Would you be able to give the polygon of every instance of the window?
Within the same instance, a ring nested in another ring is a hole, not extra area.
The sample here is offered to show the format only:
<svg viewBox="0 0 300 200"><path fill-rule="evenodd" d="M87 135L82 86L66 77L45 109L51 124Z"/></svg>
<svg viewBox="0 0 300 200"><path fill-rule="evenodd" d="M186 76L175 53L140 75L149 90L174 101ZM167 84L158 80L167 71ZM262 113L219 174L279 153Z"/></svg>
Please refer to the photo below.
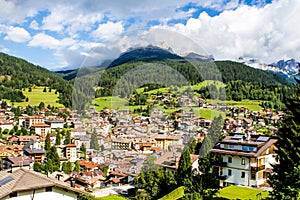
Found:
<svg viewBox="0 0 300 200"><path fill-rule="evenodd" d="M243 157L241 160L241 165L245 165L245 159Z"/></svg>
<svg viewBox="0 0 300 200"><path fill-rule="evenodd" d="M52 192L52 187L46 187L46 192Z"/></svg>
<svg viewBox="0 0 300 200"><path fill-rule="evenodd" d="M232 163L232 157L228 157L228 163Z"/></svg>
<svg viewBox="0 0 300 200"><path fill-rule="evenodd" d="M241 174L241 178L245 178L245 172L242 172Z"/></svg>
<svg viewBox="0 0 300 200"><path fill-rule="evenodd" d="M251 180L255 180L256 178L256 172L255 171L251 171Z"/></svg>
<svg viewBox="0 0 300 200"><path fill-rule="evenodd" d="M11 192L9 196L11 197L9 198L16 197L17 197L17 192L13 192L12 193Z"/></svg>
<svg viewBox="0 0 300 200"><path fill-rule="evenodd" d="M231 176L232 174L232 170L230 169L228 169L228 176Z"/></svg>

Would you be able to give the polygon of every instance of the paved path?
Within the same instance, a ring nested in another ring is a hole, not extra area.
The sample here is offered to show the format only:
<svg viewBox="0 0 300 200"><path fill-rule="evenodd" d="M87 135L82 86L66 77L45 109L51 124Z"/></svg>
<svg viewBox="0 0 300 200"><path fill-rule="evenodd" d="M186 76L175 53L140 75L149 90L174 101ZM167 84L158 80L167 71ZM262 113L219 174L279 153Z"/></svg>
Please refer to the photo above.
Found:
<svg viewBox="0 0 300 200"><path fill-rule="evenodd" d="M123 186L118 186L112 187L101 189L96 189L92 194L96 196L94 197L102 197L111 195L115 195L119 194L118 192L122 191L126 191L131 188L134 188L134 186L130 185L121 185Z"/></svg>

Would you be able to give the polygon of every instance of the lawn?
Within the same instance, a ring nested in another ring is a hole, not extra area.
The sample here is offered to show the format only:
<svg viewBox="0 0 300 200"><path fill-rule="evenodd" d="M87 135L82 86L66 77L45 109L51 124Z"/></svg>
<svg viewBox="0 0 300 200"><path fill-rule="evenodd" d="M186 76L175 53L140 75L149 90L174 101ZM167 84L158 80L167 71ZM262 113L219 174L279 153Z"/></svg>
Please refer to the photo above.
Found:
<svg viewBox="0 0 300 200"><path fill-rule="evenodd" d="M257 199L257 194L261 193L262 196L260 197L264 198L268 196L269 194L268 192L259 190L257 189L244 187L238 186L229 186L219 190L214 199L222 198L229 199L242 199L246 200L251 199Z"/></svg>
<svg viewBox="0 0 300 200"><path fill-rule="evenodd" d="M196 117L201 117L203 118L212 120L214 117L218 117L219 115L223 116L224 119L225 115L225 112L223 112L215 110L208 109L202 108L193 108L193 110L195 114Z"/></svg>
<svg viewBox="0 0 300 200"><path fill-rule="evenodd" d="M258 104L261 104L262 101L258 100L250 100L246 99L241 101L234 101L232 100L228 101L214 100L208 99L207 102L210 103L221 103L226 104L230 106L237 107L243 107L247 108L252 111L257 111L262 109L262 107Z"/></svg>
<svg viewBox="0 0 300 200"><path fill-rule="evenodd" d="M101 110L106 107L108 108L121 109L125 109L127 102L127 100L119 97L106 96L108 97L100 97L95 99L93 103L94 103L96 110L100 111Z"/></svg>
<svg viewBox="0 0 300 200"><path fill-rule="evenodd" d="M55 94L55 89L52 89L51 93L47 87L47 92L43 92L44 87L39 87L35 86L37 87L33 87L31 92L28 91L28 88L25 89L25 92L23 89L23 93L27 98L28 96L29 101L27 102L14 102L14 105L19 106L25 107L28 105L33 105L37 106L41 103L39 102L44 102L46 107L49 104L56 107L62 108L64 107L62 104L55 102L59 100L58 99L59 94Z"/></svg>
<svg viewBox="0 0 300 200"><path fill-rule="evenodd" d="M126 200L126 198L119 196L107 196L105 197L99 197L95 199L97 200Z"/></svg>
<svg viewBox="0 0 300 200"><path fill-rule="evenodd" d="M158 200L176 200L182 198L184 195L184 187L182 186L174 190L168 194Z"/></svg>

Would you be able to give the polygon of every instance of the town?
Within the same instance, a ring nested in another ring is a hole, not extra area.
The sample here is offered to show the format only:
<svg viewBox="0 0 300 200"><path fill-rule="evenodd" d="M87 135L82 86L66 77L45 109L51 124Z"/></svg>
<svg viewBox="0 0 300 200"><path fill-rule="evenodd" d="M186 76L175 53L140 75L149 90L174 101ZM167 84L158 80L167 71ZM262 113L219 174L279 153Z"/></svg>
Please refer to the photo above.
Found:
<svg viewBox="0 0 300 200"><path fill-rule="evenodd" d="M269 190L268 177L272 171L274 164L278 163L275 151L277 139L278 123L285 113L281 111L263 110L252 111L243 107L234 107L218 103L208 103L202 98L190 98L187 94L177 98L184 109L180 108L169 115L159 108L154 108L149 116L138 115L127 109L118 110L106 107L99 111L92 109L87 110L84 118L76 112L66 108L51 109L42 103L38 106L33 106L25 108L19 107L17 108L3 101L1 102L0 119L1 141L0 139L1 175L0 185L4 186L21 174L25 177L36 176L44 181L35 181L34 187L48 192L50 186L56 189L62 195L73 196L80 193L93 195L97 197L112 195L121 195L126 196L134 186L133 181L140 173L144 172L152 157L153 165L170 172L175 173L178 168L183 149L192 143L202 144L208 134L214 120L203 118L193 111L193 107L217 110L224 113L222 120L222 129L219 134L223 139L215 143L209 151L221 155L221 160L217 163L212 163L212 171L217 175L220 188L229 185L237 185ZM0 189L0 199L4 198L32 194L34 190L33 186L23 188L22 192L18 192L18 186L12 186L6 189ZM199 161L200 147L190 154L192 167L191 173L199 172ZM166 94L155 96L158 102L169 106L169 100L170 94ZM21 110L23 114L16 117L15 113Z"/></svg>

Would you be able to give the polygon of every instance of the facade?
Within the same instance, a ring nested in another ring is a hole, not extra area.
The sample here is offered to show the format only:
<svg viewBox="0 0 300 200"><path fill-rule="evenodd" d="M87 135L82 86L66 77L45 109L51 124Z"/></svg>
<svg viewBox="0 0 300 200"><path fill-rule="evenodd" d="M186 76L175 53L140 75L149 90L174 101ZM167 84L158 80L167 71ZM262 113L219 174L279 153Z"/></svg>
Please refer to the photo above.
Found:
<svg viewBox="0 0 300 200"><path fill-rule="evenodd" d="M36 116L28 116L25 120L25 126L26 128L30 128L32 125L37 124L43 124L44 122L44 117Z"/></svg>
<svg viewBox="0 0 300 200"><path fill-rule="evenodd" d="M66 158L71 162L75 162L77 159L77 152L76 145L74 144L69 144L65 146Z"/></svg>
<svg viewBox="0 0 300 200"><path fill-rule="evenodd" d="M64 127L65 122L62 120L45 120L45 123L49 125L50 126L52 130L56 130L57 128L61 129L65 128Z"/></svg>
<svg viewBox="0 0 300 200"><path fill-rule="evenodd" d="M39 135L44 138L45 136L46 138L46 134L51 132L51 128L50 125L42 123L38 123L40 124L33 124L31 127L32 131L33 129L37 135Z"/></svg>
<svg viewBox="0 0 300 200"><path fill-rule="evenodd" d="M274 151L275 147L274 145L277 141L276 137L271 137L255 135L255 136L237 134L233 136L228 136L225 138L212 149L211 152L218 153L222 155L222 162L218 163L214 168L214 172L219 174L220 182L221 187L225 186L229 184L240 185L251 187L259 187L267 183L268 176L271 171L272 173L272 168L271 164L276 164L276 155Z"/></svg>

